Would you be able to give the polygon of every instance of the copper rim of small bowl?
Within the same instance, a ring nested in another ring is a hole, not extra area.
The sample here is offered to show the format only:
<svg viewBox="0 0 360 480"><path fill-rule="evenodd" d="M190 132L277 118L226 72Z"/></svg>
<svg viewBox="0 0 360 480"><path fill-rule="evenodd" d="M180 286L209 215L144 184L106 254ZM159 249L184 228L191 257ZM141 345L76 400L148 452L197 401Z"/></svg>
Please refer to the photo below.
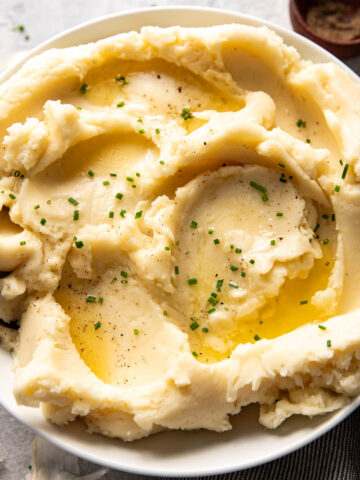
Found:
<svg viewBox="0 0 360 480"><path fill-rule="evenodd" d="M341 58L346 58L350 56L355 56L356 54L360 54L360 37L356 39L348 41L335 41L317 34L314 30L310 28L299 8L299 4L298 0L290 0L290 16L291 22L295 31L309 38L322 46Z"/></svg>

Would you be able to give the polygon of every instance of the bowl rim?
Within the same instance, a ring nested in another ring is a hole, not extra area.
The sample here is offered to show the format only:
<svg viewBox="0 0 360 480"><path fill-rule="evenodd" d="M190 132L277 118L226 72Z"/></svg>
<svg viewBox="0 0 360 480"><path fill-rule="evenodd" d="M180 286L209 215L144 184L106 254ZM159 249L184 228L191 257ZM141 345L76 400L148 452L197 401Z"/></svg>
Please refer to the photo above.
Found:
<svg viewBox="0 0 360 480"><path fill-rule="evenodd" d="M131 9L102 16L81 23L65 30L53 36L31 49L23 56L10 64L0 75L0 84L9 79L26 61L50 48L65 48L51 45L64 39L79 31L118 17L130 16L145 13L186 11L196 13L209 12L232 16L231 23L240 23L247 22L257 27L265 26L273 30L279 35L296 39L329 60L335 63L345 70L355 81L360 82L359 77L346 65L328 51L302 35L262 18L228 9L209 7L176 5L178 6L161 6ZM256 460L250 460L239 465L206 469L196 468L178 473L183 477L204 476L230 473L243 470L261 465L285 456L305 446L319 438L340 423L360 406L360 396L353 398L348 405L333 413L332 417L294 445L290 445L275 452L264 456ZM37 427L27 422L20 414L16 402L13 406L3 401L0 394L0 404L13 416L19 421L34 432L61 449L95 464L126 472L148 476L160 475L167 478L176 478L178 474L151 467L120 465L116 462L108 459L103 459L78 447L70 445ZM175 21L172 26L179 25ZM215 23L212 25L219 25L224 23ZM99 38L107 38L106 34Z"/></svg>
<svg viewBox="0 0 360 480"><path fill-rule="evenodd" d="M313 30L308 24L299 9L298 0L290 0L290 8L294 8L293 13L296 18L296 20L307 33L312 36L319 41L330 46L348 48L360 45L360 37L353 40L347 41L336 41L320 35Z"/></svg>

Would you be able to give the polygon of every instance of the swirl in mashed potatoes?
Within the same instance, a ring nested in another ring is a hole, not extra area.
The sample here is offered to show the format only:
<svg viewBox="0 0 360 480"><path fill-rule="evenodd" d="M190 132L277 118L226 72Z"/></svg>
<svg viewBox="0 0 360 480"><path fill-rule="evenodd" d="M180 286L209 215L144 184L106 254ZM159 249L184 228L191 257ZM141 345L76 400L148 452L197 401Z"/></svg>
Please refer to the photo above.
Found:
<svg viewBox="0 0 360 480"><path fill-rule="evenodd" d="M360 298L356 291L360 281L360 139L360 88L339 65L307 62L271 30L234 24L207 28L150 27L73 48L50 50L32 59L0 87L0 271L0 317L6 322L17 320L21 326L15 356L15 396L20 405L41 406L46 417L60 425L81 417L91 431L132 441L165 428L230 430L229 416L251 402L261 404L260 423L272 429L294 413L313 416L340 408L360 392Z"/></svg>

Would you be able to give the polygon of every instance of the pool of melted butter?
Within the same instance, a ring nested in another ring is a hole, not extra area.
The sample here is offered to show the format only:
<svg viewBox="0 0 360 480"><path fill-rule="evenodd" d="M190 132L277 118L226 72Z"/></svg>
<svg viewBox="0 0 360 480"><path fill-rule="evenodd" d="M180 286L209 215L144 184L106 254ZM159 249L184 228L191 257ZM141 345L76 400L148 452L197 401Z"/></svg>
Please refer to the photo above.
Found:
<svg viewBox="0 0 360 480"><path fill-rule="evenodd" d="M227 348L220 350L216 350L208 346L207 335L218 335L212 333L210 329L207 333L202 332L203 325L190 333L189 339L192 351L197 354L197 359L204 363L215 363L229 357L238 344L255 343L254 335L258 335L262 339L273 339L292 331L305 324L321 322L327 319L323 312L310 302L313 295L318 291L326 289L333 265L331 247L323 247L323 258L314 261L314 265L306 279L296 279L286 280L277 297L268 302L257 314L249 318L234 319L233 328L231 334L221 338ZM304 301L308 303L299 303Z"/></svg>

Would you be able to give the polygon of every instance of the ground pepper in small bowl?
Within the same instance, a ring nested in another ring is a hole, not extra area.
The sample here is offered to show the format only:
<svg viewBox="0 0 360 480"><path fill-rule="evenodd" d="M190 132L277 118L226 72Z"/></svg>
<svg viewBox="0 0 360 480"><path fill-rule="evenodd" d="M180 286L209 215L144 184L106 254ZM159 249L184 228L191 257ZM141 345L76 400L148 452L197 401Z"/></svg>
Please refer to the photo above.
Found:
<svg viewBox="0 0 360 480"><path fill-rule="evenodd" d="M290 0L290 16L293 27L295 31L309 38L340 58L349 58L360 54L360 0L346 0L341 2L336 0Z"/></svg>
<svg viewBox="0 0 360 480"><path fill-rule="evenodd" d="M310 28L319 35L330 40L345 42L357 39L360 37L360 10L357 5L352 5L337 1L329 0L324 0L317 5L311 6L307 14L306 21Z"/></svg>

